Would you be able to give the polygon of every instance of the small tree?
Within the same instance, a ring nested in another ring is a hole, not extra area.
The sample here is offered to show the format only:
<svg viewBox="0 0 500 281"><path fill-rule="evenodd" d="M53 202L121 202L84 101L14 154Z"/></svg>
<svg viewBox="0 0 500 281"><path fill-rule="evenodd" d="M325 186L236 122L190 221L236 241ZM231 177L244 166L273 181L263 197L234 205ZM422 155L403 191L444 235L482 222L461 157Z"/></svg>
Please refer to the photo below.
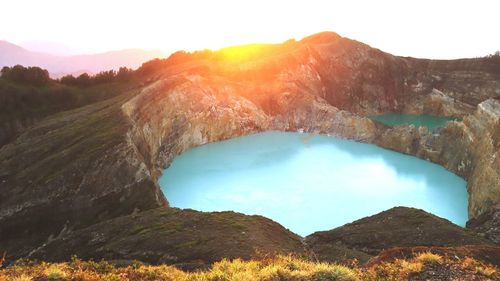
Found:
<svg viewBox="0 0 500 281"><path fill-rule="evenodd" d="M97 74L93 77L92 78L93 81L92 82L97 84L102 83L112 82L114 80L115 76L116 75L114 70L111 70L107 71L102 71Z"/></svg>
<svg viewBox="0 0 500 281"><path fill-rule="evenodd" d="M75 84L79 86L85 87L90 85L91 83L91 79L88 73L83 73L76 78L75 82L76 82Z"/></svg>
<svg viewBox="0 0 500 281"><path fill-rule="evenodd" d="M133 71L130 69L126 67L120 67L118 72L116 76L116 79L120 81L127 81L131 78Z"/></svg>
<svg viewBox="0 0 500 281"><path fill-rule="evenodd" d="M76 78L72 75L66 75L60 78L60 82L63 84L70 85L76 85Z"/></svg>
<svg viewBox="0 0 500 281"><path fill-rule="evenodd" d="M160 59L156 58L156 59L151 60L142 64L141 67L138 68L136 72L141 75L148 75L153 73L161 69L167 65L168 65L169 61L169 59Z"/></svg>
<svg viewBox="0 0 500 281"><path fill-rule="evenodd" d="M7 78L8 74L9 76L10 68L6 66L4 66L1 71L1 76L5 78Z"/></svg>

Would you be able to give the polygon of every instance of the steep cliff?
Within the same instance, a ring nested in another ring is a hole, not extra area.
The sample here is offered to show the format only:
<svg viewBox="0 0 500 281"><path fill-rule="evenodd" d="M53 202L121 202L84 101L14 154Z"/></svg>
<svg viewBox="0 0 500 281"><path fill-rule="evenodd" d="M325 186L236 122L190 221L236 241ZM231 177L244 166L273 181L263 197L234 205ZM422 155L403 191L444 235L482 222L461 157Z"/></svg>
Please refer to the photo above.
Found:
<svg viewBox="0 0 500 281"><path fill-rule="evenodd" d="M323 99L306 93L286 92L273 92L266 94L266 98L275 105L272 112L266 110L242 96L241 92L248 92L253 85L228 81L213 82L218 78L193 75L177 75L161 79L145 89L138 95L123 105L122 109L130 121L132 127L127 136L136 146L146 160L154 178L171 163L174 157L186 149L206 143L267 130L300 130L333 135L356 140L373 140L376 129L372 121L338 109L330 105Z"/></svg>
<svg viewBox="0 0 500 281"><path fill-rule="evenodd" d="M423 128L418 129L412 126L402 126L391 128L381 129L380 134L375 141L378 145L420 157L442 165L457 174L462 176L468 181L469 203L469 217L474 218L488 211L500 203L500 101L495 99L488 99L478 105L474 114L467 115L462 122L451 122L436 132L430 132Z"/></svg>

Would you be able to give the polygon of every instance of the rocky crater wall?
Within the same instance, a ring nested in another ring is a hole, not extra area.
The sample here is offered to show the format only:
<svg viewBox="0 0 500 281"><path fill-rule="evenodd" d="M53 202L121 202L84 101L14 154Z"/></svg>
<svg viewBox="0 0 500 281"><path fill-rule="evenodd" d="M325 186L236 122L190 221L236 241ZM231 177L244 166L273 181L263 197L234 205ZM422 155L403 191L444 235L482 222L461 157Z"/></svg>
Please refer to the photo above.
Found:
<svg viewBox="0 0 500 281"><path fill-rule="evenodd" d="M500 101L495 99L488 99L478 105L474 114L467 115L462 122L451 122L437 132L430 132L422 128L418 129L412 126L402 126L383 130L374 142L380 146L416 156L439 164L466 179L468 183L469 201L469 218L474 218L488 211L500 202L500 137L499 133L500 127Z"/></svg>
<svg viewBox="0 0 500 281"><path fill-rule="evenodd" d="M153 83L111 99L48 117L23 133L14 141L0 148L0 243L11 258L21 257L79 230L126 215L142 213L146 210L167 207L168 203L158 186L158 177L177 155L194 146L252 133L270 130L311 132L371 143L436 162L467 179L470 196L469 214L472 219L490 213L499 203L499 145L498 105L500 73L480 60L434 61L396 57L358 42L341 37L333 33L321 33L300 41L262 47L266 53L240 61L226 60L219 53L190 55L184 60L167 66L156 75ZM464 122L453 122L436 133L407 126L391 128L368 120L365 115L389 112L427 113L450 116L464 116ZM495 214L476 224L477 229L486 227L485 235L494 236Z"/></svg>

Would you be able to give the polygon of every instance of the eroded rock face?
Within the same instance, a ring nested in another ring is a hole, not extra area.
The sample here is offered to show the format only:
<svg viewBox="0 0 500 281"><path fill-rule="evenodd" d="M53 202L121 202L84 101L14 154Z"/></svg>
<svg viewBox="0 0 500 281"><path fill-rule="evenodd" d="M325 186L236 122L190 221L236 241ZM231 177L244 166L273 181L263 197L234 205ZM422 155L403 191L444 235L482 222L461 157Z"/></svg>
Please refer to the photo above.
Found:
<svg viewBox="0 0 500 281"><path fill-rule="evenodd" d="M467 227L474 230L482 236L492 241L497 244L500 244L500 205L497 205L489 209L489 211L482 214L474 218L467 222Z"/></svg>
<svg viewBox="0 0 500 281"><path fill-rule="evenodd" d="M175 156L189 148L210 142L269 129L269 118L252 103L234 93L235 89L228 86L222 91L203 82L204 78L197 76L190 77L180 76L175 76L158 81L147 88L140 94L126 103L122 107L125 114L131 121L132 127L127 136L135 143L147 161L149 167L155 176L159 175L160 171L172 161Z"/></svg>
<svg viewBox="0 0 500 281"><path fill-rule="evenodd" d="M497 61L485 59L463 59L450 61L442 60L428 60L422 59L404 58L411 69L410 73L405 77L405 83L408 87L404 90L407 94L405 100L402 104L402 111L413 114L419 114L424 113L441 116L462 117L473 112L478 104L490 98L499 97L500 93L500 86L499 82L500 68Z"/></svg>
<svg viewBox="0 0 500 281"><path fill-rule="evenodd" d="M122 110L130 120L132 127L127 136L138 148L147 162L154 179L168 166L175 156L188 149L206 143L269 130L290 131L302 131L326 134L362 141L371 141L375 138L376 128L372 121L338 109L330 105L323 99L307 93L287 92L268 93L266 99L274 104L273 110L269 111L245 98L241 93L248 92L251 85L224 80L218 83L216 77L186 76L173 76L158 81L141 92L138 96L123 104Z"/></svg>
<svg viewBox="0 0 500 281"><path fill-rule="evenodd" d="M484 102L479 105L476 114L472 115L464 120L466 136L471 140L470 150L473 157L471 161L472 171L468 178L468 187L470 196L469 211L472 218L487 211L495 205L500 203L500 101L491 99ZM468 161L464 158L464 162Z"/></svg>
<svg viewBox="0 0 500 281"><path fill-rule="evenodd" d="M500 203L500 105L500 101L495 99L489 99L479 104L474 114L466 116L462 122L451 122L445 127L436 132L431 133L424 129L411 126L402 126L391 128L383 128L375 143L381 146L405 153L414 155L442 165L453 172L465 178L468 182L469 200L469 217L473 218L489 211Z"/></svg>

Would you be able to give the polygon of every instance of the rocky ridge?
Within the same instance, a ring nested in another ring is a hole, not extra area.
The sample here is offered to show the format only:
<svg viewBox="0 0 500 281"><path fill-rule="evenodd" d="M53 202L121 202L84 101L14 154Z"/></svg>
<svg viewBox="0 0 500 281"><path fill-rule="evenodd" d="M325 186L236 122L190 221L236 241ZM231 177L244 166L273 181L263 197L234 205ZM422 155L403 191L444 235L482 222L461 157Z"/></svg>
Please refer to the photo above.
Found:
<svg viewBox="0 0 500 281"><path fill-rule="evenodd" d="M349 258L349 252L345 252L345 249L358 252L357 260L365 262L370 258L377 255L384 250L396 247L413 247L418 246L431 247L455 247L465 245L483 245L494 246L492 242L480 237L472 231L459 227L448 221L418 209L401 207L395 207L381 213L352 222L332 230L316 232L306 237L305 241L319 259L334 262L342 261L340 257Z"/></svg>
<svg viewBox="0 0 500 281"><path fill-rule="evenodd" d="M90 259L121 260L126 261L139 260L154 264L162 263L175 265L187 269L204 267L224 258L239 258L248 259L256 257L259 252L266 253L286 254L291 253L301 254L305 251L300 237L292 233L269 219L259 216L249 216L232 212L220 212L206 213L190 210L181 210L173 208L160 208L114 219L79 230L55 239L39 249L31 253L27 258L57 261L67 260L76 254L83 259Z"/></svg>

